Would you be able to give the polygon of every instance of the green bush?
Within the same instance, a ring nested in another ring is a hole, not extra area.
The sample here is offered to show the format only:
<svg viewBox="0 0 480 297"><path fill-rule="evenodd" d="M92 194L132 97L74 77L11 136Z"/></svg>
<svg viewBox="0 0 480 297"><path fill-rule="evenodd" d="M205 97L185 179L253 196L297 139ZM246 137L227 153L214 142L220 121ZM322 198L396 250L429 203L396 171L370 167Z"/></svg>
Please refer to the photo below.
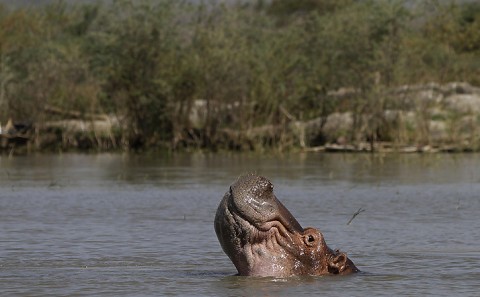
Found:
<svg viewBox="0 0 480 297"><path fill-rule="evenodd" d="M215 149L225 147L251 147L249 136L232 133L269 125L274 127L271 137L263 142L267 146L294 146L292 131L287 127L291 121L325 118L333 112L352 111L355 123L347 134L350 141L358 141L368 137L380 140L395 140L395 127L384 128L383 110L403 107L386 95L385 91L396 86L429 82L465 81L479 85L480 7L477 3L444 5L434 1L426 1L414 8L401 1L337 1L323 0L301 1L261 1L232 5L210 3L195 5L187 1L122 0L103 5L68 5L60 1L52 5L13 10L0 7L0 117L40 123L61 118L45 112L45 107L50 106L83 114L115 114L121 121L121 130L116 132L127 147L167 146L173 148L190 147ZM193 111L199 111L198 102L205 102L202 125L192 123L190 116ZM337 100L329 93L343 88L353 91L347 100ZM231 144L226 135L244 143Z"/></svg>

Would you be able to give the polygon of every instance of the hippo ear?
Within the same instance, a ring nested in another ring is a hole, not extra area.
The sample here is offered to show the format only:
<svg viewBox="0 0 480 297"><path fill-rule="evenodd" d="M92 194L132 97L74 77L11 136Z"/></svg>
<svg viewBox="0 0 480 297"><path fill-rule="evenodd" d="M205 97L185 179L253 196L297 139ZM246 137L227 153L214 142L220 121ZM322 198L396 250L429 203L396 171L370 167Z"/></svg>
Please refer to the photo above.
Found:
<svg viewBox="0 0 480 297"><path fill-rule="evenodd" d="M347 263L348 259L346 254L337 250L336 252L335 250L335 256L334 256L329 260L328 267L328 271L333 274L338 274L343 272L347 267Z"/></svg>

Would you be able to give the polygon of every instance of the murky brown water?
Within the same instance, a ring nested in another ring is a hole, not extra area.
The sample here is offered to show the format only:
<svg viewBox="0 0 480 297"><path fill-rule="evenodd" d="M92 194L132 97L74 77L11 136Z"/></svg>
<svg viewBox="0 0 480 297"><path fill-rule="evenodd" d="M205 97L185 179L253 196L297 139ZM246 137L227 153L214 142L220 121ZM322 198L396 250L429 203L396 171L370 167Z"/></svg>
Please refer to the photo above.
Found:
<svg viewBox="0 0 480 297"><path fill-rule="evenodd" d="M0 295L41 296L49 295L88 296L307 296L324 294L328 296L393 296L398 295L479 296L480 286L480 154L437 155L300 154L280 157L240 155L180 155L172 157L152 156L96 155L67 154L59 156L43 155L12 158L0 156ZM345 250L363 272L354 276L340 277L303 277L283 279L235 277L235 269L219 246L213 230L213 218L220 199L237 176L253 170L270 178L274 182L276 194L304 227L313 226L322 229L329 246ZM359 207L366 209L347 226L347 222Z"/></svg>

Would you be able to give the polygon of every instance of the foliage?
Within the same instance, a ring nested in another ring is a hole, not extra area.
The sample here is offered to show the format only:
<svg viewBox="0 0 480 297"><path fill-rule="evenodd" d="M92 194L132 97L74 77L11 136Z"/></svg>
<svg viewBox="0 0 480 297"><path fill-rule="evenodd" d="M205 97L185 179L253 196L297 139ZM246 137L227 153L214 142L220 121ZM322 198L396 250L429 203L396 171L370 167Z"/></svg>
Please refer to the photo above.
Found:
<svg viewBox="0 0 480 297"><path fill-rule="evenodd" d="M334 112L352 111L355 121L348 135L351 141L358 141L365 137L390 140L400 133L382 130L383 111L388 108L402 109L399 103L379 94L390 88L411 83L465 81L480 85L480 6L476 3L440 5L437 1L427 1L413 9L403 1L376 0L356 1L309 0L305 1L258 1L254 4L225 5L212 3L196 5L179 1L118 0L106 5L68 5L61 1L48 6L10 10L0 6L0 117L42 123L56 119L55 115L46 113L44 107L49 106L91 114L95 113L115 115L120 119L121 129L115 132L127 149L165 145L172 148L188 147L223 148L255 148L256 144L244 145L245 139L225 136L228 131L242 131L268 125L279 127L262 146L294 146L288 127L290 121L323 118ZM344 88L355 91L349 101L335 100L329 93ZM202 121L194 121L191 116L194 111L201 114Z"/></svg>

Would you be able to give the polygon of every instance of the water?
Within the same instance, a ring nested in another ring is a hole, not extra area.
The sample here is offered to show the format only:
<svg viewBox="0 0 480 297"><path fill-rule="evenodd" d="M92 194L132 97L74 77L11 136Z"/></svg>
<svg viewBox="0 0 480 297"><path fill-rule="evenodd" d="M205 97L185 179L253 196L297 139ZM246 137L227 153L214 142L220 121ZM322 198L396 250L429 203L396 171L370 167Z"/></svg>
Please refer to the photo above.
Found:
<svg viewBox="0 0 480 297"><path fill-rule="evenodd" d="M65 154L60 156L40 155L11 158L0 156L0 295L9 296L251 296L308 296L322 294L340 296L390 296L394 295L479 296L480 286L480 154L429 155L305 154L279 156L229 155L180 155L172 157L149 156ZM265 175L273 181L277 197L286 205L304 227L311 226L321 229L329 245L347 252L362 273L344 277L297 277L284 279L237 277L235 268L220 248L213 229L213 218L220 199L238 175L252 171ZM347 222L359 208L366 209L347 226Z"/></svg>

